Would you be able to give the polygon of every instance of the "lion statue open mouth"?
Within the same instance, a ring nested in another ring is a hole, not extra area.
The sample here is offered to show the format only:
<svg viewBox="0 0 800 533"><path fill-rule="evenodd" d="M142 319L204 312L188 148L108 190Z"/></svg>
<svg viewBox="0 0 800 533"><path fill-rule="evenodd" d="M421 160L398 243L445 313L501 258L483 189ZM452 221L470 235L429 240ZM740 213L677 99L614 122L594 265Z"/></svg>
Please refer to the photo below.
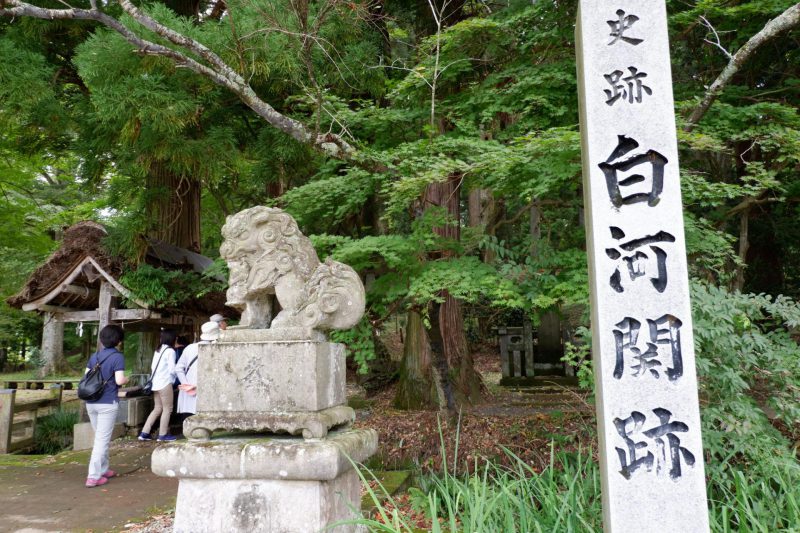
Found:
<svg viewBox="0 0 800 533"><path fill-rule="evenodd" d="M365 306L365 292L359 276L351 267L329 259L321 264L309 239L301 233L295 220L281 209L257 206L227 217L222 233L224 241L220 249L221 256L226 260L230 273L226 304L241 311L242 315L239 327L252 329L302 327L320 330L346 329L355 325L363 314ZM272 300L276 300L281 309L273 319Z"/></svg>

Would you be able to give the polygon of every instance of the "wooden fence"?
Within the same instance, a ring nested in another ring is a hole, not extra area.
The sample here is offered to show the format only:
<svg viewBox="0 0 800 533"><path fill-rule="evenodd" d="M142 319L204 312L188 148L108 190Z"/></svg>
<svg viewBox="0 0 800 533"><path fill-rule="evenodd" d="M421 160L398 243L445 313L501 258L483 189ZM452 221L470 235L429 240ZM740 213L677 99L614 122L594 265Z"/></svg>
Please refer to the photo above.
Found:
<svg viewBox="0 0 800 533"><path fill-rule="evenodd" d="M65 379L8 379L0 382L5 385L1 388L12 389L45 390L45 388L54 384L59 384L63 385L64 390L69 390L76 389L80 379L76 378L69 378Z"/></svg>
<svg viewBox="0 0 800 533"><path fill-rule="evenodd" d="M0 454L4 454L33 447L36 422L39 410L58 408L61 404L63 385L59 384L50 385L49 393L46 397L16 402L16 389L0 389Z"/></svg>

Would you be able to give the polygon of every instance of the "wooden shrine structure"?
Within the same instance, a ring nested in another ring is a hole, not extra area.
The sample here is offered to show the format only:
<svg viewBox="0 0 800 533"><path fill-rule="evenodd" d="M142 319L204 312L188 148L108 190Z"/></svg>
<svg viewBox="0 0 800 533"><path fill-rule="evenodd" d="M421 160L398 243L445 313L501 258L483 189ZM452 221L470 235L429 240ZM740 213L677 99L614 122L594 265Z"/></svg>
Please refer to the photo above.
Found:
<svg viewBox="0 0 800 533"><path fill-rule="evenodd" d="M235 311L224 307L225 294L218 291L188 302L179 309L154 308L136 297L120 280L125 262L121 258L110 255L101 243L107 236L106 228L95 222L85 221L73 225L65 231L62 245L32 274L23 288L18 294L8 299L9 305L27 311L37 312L44 315L42 351L47 361L57 362L63 360L64 324L69 323L97 323L97 332L110 323L120 324L128 332L151 332L155 342L155 336L162 327L171 327L183 333L193 333L212 314L220 312L235 316ZM202 272L213 262L208 257L152 239L147 239L144 262L160 268Z"/></svg>

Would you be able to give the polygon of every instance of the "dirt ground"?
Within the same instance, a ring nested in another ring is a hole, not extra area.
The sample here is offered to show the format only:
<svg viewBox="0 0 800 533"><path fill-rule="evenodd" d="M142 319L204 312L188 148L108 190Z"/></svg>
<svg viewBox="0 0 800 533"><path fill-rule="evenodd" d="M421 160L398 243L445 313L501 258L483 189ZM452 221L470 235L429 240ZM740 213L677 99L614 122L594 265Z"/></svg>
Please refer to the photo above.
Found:
<svg viewBox="0 0 800 533"><path fill-rule="evenodd" d="M463 464L476 464L474 460L486 457L502 462L511 451L538 471L549 463L551 452L596 449L594 410L586 393L578 389L571 380L543 379L533 388L499 387L500 373L498 357L492 348L476 353L476 367L482 374L486 387L485 401L468 406L456 417L438 411L404 412L391 407L395 389L391 386L375 396L367 397L363 389L352 383L348 384L348 397L357 414L356 426L376 428L379 435L379 451L367 465L374 469L439 469L442 463L442 443L449 463L456 448ZM150 533L170 531L178 480L156 477L150 470L150 455L155 445L128 439L113 442L111 455L112 467L122 474L101 488L84 488L89 451L64 453L54 457L27 458L13 455L0 456L0 532L115 531Z"/></svg>
<svg viewBox="0 0 800 533"><path fill-rule="evenodd" d="M132 528L134 522L148 519L163 509L168 509L174 506L178 482L174 479L156 477L150 470L150 456L155 444L128 440L113 442L111 453L111 467L120 474L103 486L90 489L85 487L89 451L69 452L55 456L0 456L0 531L26 533L64 531L85 531L89 532L116 531Z"/></svg>

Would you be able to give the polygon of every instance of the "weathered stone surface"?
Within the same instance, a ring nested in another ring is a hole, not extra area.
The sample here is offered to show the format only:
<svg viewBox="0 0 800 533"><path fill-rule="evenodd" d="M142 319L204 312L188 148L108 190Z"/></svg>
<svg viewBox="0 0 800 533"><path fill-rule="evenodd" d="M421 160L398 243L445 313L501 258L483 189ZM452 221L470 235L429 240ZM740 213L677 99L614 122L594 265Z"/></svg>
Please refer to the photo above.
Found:
<svg viewBox="0 0 800 533"><path fill-rule="evenodd" d="M274 329L249 329L233 326L221 332L220 337L217 343L242 343L292 341L304 341L325 342L328 340L325 334L310 328L300 327L289 327Z"/></svg>
<svg viewBox="0 0 800 533"><path fill-rule="evenodd" d="M236 438L218 438L208 443L182 442L159 447L153 453L151 467L154 473L161 476L200 479L249 479L306 481L333 480L353 468L353 462L362 462L377 450L377 434L373 429L331 432L327 438L319 440L304 440L290 437Z"/></svg>
<svg viewBox="0 0 800 533"><path fill-rule="evenodd" d="M227 261L230 273L227 305L242 310L240 327L261 329L266 328L303 327L323 330L348 328L358 323L365 309L365 291L358 274L349 266L330 260L320 263L310 240L302 234L293 218L280 209L257 206L228 217L222 229L224 241L220 249L221 256ZM271 297L274 293L282 310L272 319Z"/></svg>
<svg viewBox="0 0 800 533"><path fill-rule="evenodd" d="M355 412L351 407L341 405L315 412L293 412L287 413L265 412L222 412L200 413L188 418L184 423L184 435L193 440L208 440L215 431L236 431L280 433L287 433L291 435L302 435L305 439L324 438L332 428L351 424L355 419Z"/></svg>
<svg viewBox="0 0 800 533"><path fill-rule="evenodd" d="M90 449L93 447L95 434L90 422L81 422L83 423L78 423L73 426L73 450L76 451ZM112 432L112 440L122 437L125 433L125 427L123 423L116 423Z"/></svg>
<svg viewBox="0 0 800 533"><path fill-rule="evenodd" d="M138 396L129 398L120 398L119 402L118 421L122 421L126 426L134 427L143 425L146 419L153 407L153 397Z"/></svg>
<svg viewBox="0 0 800 533"><path fill-rule="evenodd" d="M279 209L256 207L227 218L220 252L230 268L228 304L243 311L240 326L227 329L215 343L199 345L197 414L184 422L184 431L192 440L159 447L153 452L152 469L157 475L180 478L174 531L189 532L217 531L292 533L319 531L355 532L356 526L328 527L333 523L359 516L361 483L353 464L371 456L377 448L377 433L373 430L342 429L354 420L354 411L346 405L344 346L327 341L324 330L349 328L359 322L365 307L364 287L354 269L332 260L321 264L309 240L301 234L293 218ZM235 437L211 438L215 430L252 433ZM271 305L276 298L282 309L273 320ZM276 433L302 434L306 438L280 437Z"/></svg>
<svg viewBox="0 0 800 533"><path fill-rule="evenodd" d="M335 343L302 341L279 342L221 343L200 345L198 361L198 387L197 412L285 412L318 411L346 403L345 380L345 361L344 346Z"/></svg>
<svg viewBox="0 0 800 533"><path fill-rule="evenodd" d="M706 496L681 199L665 0L581 0L577 28L583 167L592 304L592 343L596 386L605 530L614 532L653 531L708 532Z"/></svg>
<svg viewBox="0 0 800 533"><path fill-rule="evenodd" d="M360 530L356 526L344 525L328 529L330 524L357 517L360 498L360 481L356 472L351 470L335 480L327 481L221 480L182 479L179 486L174 525L174 533L229 532L310 533L314 532L353 533Z"/></svg>

